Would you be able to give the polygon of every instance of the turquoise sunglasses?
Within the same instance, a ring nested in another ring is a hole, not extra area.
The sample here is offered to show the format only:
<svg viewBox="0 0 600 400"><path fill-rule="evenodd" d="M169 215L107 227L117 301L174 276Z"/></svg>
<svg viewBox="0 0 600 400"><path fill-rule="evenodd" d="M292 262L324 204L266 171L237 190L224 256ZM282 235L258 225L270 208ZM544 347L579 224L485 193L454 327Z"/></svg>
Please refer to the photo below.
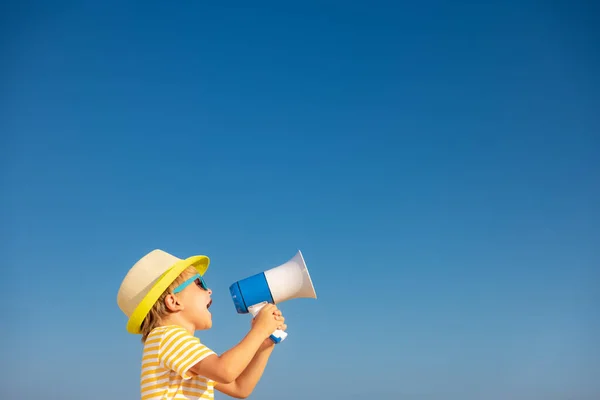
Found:
<svg viewBox="0 0 600 400"><path fill-rule="evenodd" d="M180 292L192 283L194 283L203 290L208 291L208 288L205 282L200 274L195 274L195 275L185 281L178 286L173 290L174 295L175 294Z"/></svg>

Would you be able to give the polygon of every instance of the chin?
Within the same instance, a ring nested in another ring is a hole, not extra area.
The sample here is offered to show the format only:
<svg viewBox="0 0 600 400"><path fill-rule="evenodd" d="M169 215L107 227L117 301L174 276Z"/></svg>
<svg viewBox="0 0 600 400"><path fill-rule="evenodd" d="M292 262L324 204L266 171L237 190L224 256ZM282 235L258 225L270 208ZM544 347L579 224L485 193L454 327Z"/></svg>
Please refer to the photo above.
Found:
<svg viewBox="0 0 600 400"><path fill-rule="evenodd" d="M210 329L212 326L212 321L205 321L197 325L201 327L201 328L197 330L203 330Z"/></svg>

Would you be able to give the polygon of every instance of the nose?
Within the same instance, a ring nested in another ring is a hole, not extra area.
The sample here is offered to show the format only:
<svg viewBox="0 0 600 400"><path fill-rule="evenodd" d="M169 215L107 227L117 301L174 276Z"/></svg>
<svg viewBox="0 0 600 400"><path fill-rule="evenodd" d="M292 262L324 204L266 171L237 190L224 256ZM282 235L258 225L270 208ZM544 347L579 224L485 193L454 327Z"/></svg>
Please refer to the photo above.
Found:
<svg viewBox="0 0 600 400"><path fill-rule="evenodd" d="M209 287L207 290L207 291L209 295L212 295L213 292L212 291Z"/></svg>

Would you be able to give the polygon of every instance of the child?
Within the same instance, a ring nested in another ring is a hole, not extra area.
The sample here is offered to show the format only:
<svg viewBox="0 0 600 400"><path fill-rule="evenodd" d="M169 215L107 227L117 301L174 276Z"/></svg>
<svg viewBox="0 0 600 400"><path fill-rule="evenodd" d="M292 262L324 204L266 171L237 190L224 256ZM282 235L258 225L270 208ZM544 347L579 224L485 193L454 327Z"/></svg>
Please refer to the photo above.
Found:
<svg viewBox="0 0 600 400"><path fill-rule="evenodd" d="M141 334L144 345L141 367L141 400L160 399L214 399L214 389L235 398L246 398L252 393L263 372L275 345L269 338L270 334L277 329L286 330L283 316L276 306L269 304L263 307L253 320L250 331L237 345L219 356L193 335L196 330L210 329L212 325L211 314L208 310L212 302L211 297L212 292L206 285L202 277L208 268L209 260L207 256L194 256L183 260L161 250L154 250L143 257L129 270L120 287L117 298L118 305L128 318L127 331L133 334Z"/></svg>

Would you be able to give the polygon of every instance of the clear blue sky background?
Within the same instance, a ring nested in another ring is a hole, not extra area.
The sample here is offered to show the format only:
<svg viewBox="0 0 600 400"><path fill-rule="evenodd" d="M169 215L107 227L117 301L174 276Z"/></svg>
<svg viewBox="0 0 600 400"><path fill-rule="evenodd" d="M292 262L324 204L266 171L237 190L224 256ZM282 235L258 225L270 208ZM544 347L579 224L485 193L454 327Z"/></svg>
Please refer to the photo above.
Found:
<svg viewBox="0 0 600 400"><path fill-rule="evenodd" d="M289 339L277 348L253 399L425 399L429 400L600 399L600 254L600 103L598 7L589 2L496 2L483 6L431 0L422 3L342 2L175 2L23 2L2 8L1 121L1 189L3 296L0 396L5 399L137 399L141 343L125 331L126 318L116 306L117 287L130 266L146 252L159 247L182 257L206 253L213 261L206 277L214 291L214 328L197 336L220 353L237 343L249 328L250 316L236 314L227 289L232 282L284 262L302 249L320 298L281 304L289 323Z"/></svg>

